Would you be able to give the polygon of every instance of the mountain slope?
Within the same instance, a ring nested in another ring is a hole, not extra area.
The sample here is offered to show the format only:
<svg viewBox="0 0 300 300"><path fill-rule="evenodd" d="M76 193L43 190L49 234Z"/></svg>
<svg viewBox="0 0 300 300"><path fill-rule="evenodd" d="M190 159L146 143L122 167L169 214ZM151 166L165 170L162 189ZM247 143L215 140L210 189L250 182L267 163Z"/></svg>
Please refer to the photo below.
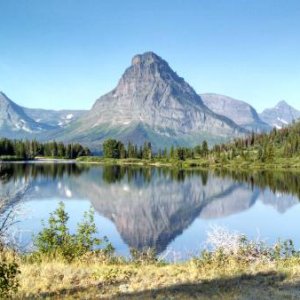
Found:
<svg viewBox="0 0 300 300"><path fill-rule="evenodd" d="M227 96L210 93L208 94L202 94L200 95L205 105L215 113L224 115L232 120L237 124L250 131L259 132L271 130L271 128L268 124L261 120L258 114L254 108L246 102L239 100L237 100Z"/></svg>
<svg viewBox="0 0 300 300"><path fill-rule="evenodd" d="M57 110L37 109L27 108L23 107L24 112L31 118L35 120L37 123L41 123L46 124L55 128L57 128L64 127L80 117L87 111L83 110Z"/></svg>
<svg viewBox="0 0 300 300"><path fill-rule="evenodd" d="M216 114L204 105L200 96L181 78L169 67L168 63L152 52L148 52L141 55L136 55L132 60L131 66L126 70L115 89L98 99L90 111L64 130L58 137L65 139L77 140L89 143L100 143L108 137L117 138L126 141L130 140L140 144L150 137L150 141L158 148L167 144L177 144L194 145L205 139L214 142L243 134L245 131L232 121L225 117Z"/></svg>
<svg viewBox="0 0 300 300"><path fill-rule="evenodd" d="M25 113L24 109L16 104L5 95L4 93L0 92L0 135L5 137L14 138L22 138L34 135L49 130L53 129L52 126L45 124L36 122Z"/></svg>
<svg viewBox="0 0 300 300"><path fill-rule="evenodd" d="M38 138L41 136L46 136L52 132L56 132L56 130L64 127L80 117L85 113L85 111L79 110L58 110L34 109L22 107L18 105L9 98L2 92L0 92L0 137L15 138Z"/></svg>
<svg viewBox="0 0 300 300"><path fill-rule="evenodd" d="M263 120L271 126L279 129L287 125L292 123L293 121L297 121L300 117L300 111L297 110L284 101L280 101L274 108L265 109L260 115L261 119Z"/></svg>

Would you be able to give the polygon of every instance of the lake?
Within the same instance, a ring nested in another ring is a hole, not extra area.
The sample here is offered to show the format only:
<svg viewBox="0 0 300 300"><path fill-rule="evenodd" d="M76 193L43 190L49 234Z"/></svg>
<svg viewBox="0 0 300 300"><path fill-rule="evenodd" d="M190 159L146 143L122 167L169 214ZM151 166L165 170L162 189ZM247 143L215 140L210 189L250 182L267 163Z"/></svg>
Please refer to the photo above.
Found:
<svg viewBox="0 0 300 300"><path fill-rule="evenodd" d="M207 233L213 226L220 226L246 234L250 238L260 238L271 244L280 239L292 239L298 248L300 244L300 207L299 203L300 187L300 177L298 173L280 172L265 172L187 171L163 168L104 166L92 166L71 163L67 164L17 163L13 164L2 164L0 168L0 180L1 196L9 196L12 202L21 204L21 213L18 217L19 221L13 228L12 233L19 246L25 249L31 245L32 237L42 229L41 221L48 219L50 213L63 201L70 216L69 225L73 232L78 222L82 219L83 213L91 207L95 210L95 219L100 237L107 236L118 254L128 255L130 248L144 249L150 247L155 248L158 253L170 259L183 259L192 254L197 254L205 242Z"/></svg>

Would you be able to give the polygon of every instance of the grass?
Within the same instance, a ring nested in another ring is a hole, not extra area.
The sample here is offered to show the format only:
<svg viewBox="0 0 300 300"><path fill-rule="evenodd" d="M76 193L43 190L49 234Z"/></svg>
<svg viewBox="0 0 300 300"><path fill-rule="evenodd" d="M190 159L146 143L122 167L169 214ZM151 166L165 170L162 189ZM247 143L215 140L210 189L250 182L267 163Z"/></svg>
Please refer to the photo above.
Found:
<svg viewBox="0 0 300 300"><path fill-rule="evenodd" d="M111 253L107 254L101 250L88 252L72 261L67 261L60 255L49 256L37 253L29 254L15 254L10 250L5 250L6 259L16 260L20 270L18 292L13 295L14 299L154 299L256 299L300 299L300 252L295 250L291 241L276 244L272 247L266 245L260 241L249 241L242 235L238 233L232 233L221 227L216 227L208 234L207 245L213 250L204 250L196 257L191 257L188 261L171 263L155 258L152 251L144 252L140 255L135 251L131 258L123 258Z"/></svg>
<svg viewBox="0 0 300 300"><path fill-rule="evenodd" d="M207 158L203 158L187 159L183 161L178 160L174 159L162 159L154 158L150 160L129 158L125 159L114 159L106 158L98 156L87 156L85 157L80 157L75 161L82 163L96 164L109 165L126 165L149 166L160 166L184 169L207 168L211 169L224 168L229 169L250 170L295 170L300 169L300 157L284 158L277 158L273 160L269 161L263 162L253 159L246 160L241 157L237 157L232 160L219 160Z"/></svg>
<svg viewBox="0 0 300 300"><path fill-rule="evenodd" d="M93 254L69 263L59 259L32 263L20 258L19 263L21 273L20 278L20 287L14 299L62 299L120 299L189 299L193 298L206 299L298 299L300 295L299 285L300 281L300 258L292 258L271 262L256 262L252 263L238 260L234 257L226 259L221 264L219 259L205 262L198 259L192 259L186 262L169 264L159 263L112 262L104 260Z"/></svg>
<svg viewBox="0 0 300 300"><path fill-rule="evenodd" d="M116 159L106 158L98 156L87 156L83 157L80 157L76 159L77 162L84 163L98 164L107 165L128 165L149 166L172 166L181 165L181 163L176 160L160 159L154 159L150 160L144 159L131 158L121 159Z"/></svg>

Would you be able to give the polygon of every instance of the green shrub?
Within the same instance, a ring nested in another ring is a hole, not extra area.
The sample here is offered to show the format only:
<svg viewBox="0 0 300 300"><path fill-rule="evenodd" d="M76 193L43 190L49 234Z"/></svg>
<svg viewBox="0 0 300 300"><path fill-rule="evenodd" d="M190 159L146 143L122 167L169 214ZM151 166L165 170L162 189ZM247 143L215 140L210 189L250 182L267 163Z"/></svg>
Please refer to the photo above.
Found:
<svg viewBox="0 0 300 300"><path fill-rule="evenodd" d="M19 286L18 274L20 273L18 264L16 263L14 259L12 261L7 259L5 253L0 253L0 297L1 299L6 298L10 298L17 290Z"/></svg>
<svg viewBox="0 0 300 300"><path fill-rule="evenodd" d="M94 212L91 208L88 212L84 212L84 217L82 222L78 224L77 230L75 234L71 234L67 225L69 217L62 202L60 202L58 207L55 211L51 213L48 222L48 228L43 222L44 229L35 237L34 242L36 249L35 255L45 255L51 257L55 257L60 256L66 260L70 261L87 253L94 250L96 246L98 246L104 243L108 243L108 249L107 251L111 253L113 250L106 238L103 240L94 237L97 233L96 226L94 220Z"/></svg>

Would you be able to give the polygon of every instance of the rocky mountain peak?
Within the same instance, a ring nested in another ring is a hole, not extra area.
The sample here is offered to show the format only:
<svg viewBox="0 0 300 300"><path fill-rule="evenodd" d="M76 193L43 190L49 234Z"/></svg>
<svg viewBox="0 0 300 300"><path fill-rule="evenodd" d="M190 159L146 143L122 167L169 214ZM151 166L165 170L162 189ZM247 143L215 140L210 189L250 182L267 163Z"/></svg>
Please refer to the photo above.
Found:
<svg viewBox="0 0 300 300"><path fill-rule="evenodd" d="M297 121L300 117L300 111L299 111L290 105L285 101L281 99L274 108L269 108L264 110L260 115L262 119L273 127L275 127L279 129L286 126L294 121Z"/></svg>
<svg viewBox="0 0 300 300"><path fill-rule="evenodd" d="M164 60L153 52L146 52L143 54L139 54L135 55L132 59L132 65L141 65L141 64L145 65L149 65L155 63L162 63L160 62L166 63Z"/></svg>
<svg viewBox="0 0 300 300"><path fill-rule="evenodd" d="M141 144L146 140L150 140L154 146L164 146L176 143L187 145L193 145L206 139L210 141L223 139L244 134L244 130L235 123L227 118L216 114L204 105L201 98L187 82L173 71L167 62L153 52L148 52L133 56L131 65L127 68L115 88L110 92L98 99L90 111L85 115L73 126L66 130L63 134L77 140L84 136L85 140L92 139L96 143L95 135L99 137L99 143L108 137L118 138L126 142L129 140L135 143Z"/></svg>
<svg viewBox="0 0 300 300"><path fill-rule="evenodd" d="M121 79L119 83L119 88L123 89L125 84L133 86L136 88L140 87L144 84L151 88L153 84L164 85L170 85L175 84L180 85L184 84L186 88L193 89L185 83L184 79L178 76L170 67L168 63L155 53L151 52L146 52L143 54L138 54L133 57L131 61L131 66L126 70Z"/></svg>

